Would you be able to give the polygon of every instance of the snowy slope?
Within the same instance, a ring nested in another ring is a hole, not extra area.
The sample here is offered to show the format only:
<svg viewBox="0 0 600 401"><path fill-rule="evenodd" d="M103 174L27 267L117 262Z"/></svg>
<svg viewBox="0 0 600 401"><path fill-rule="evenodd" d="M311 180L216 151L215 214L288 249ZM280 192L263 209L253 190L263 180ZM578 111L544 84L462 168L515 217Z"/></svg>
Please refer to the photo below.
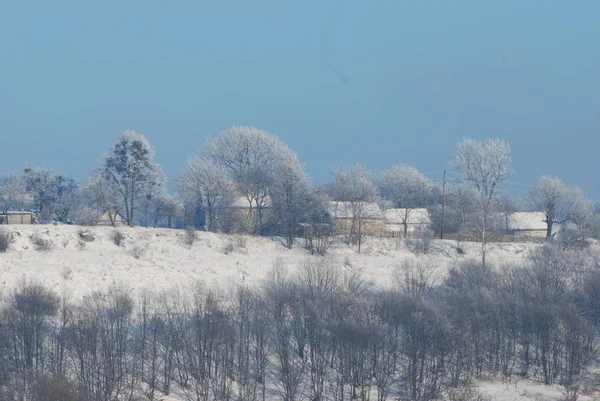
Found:
<svg viewBox="0 0 600 401"><path fill-rule="evenodd" d="M82 242L78 233L83 227L62 225L44 225L40 226L4 226L13 233L14 240L8 252L0 255L0 291L12 289L22 280L36 280L57 290L66 290L76 298L94 290L106 288L115 283L126 284L134 293L142 289L163 289L173 287L186 287L195 282L217 283L222 286L259 283L265 278L275 262L283 265L293 273L311 255L300 247L289 250L275 240L267 238L232 236L197 231L197 240L190 248L184 243L185 231L179 230L144 228L119 228L125 236L124 244L117 246L112 241L113 228L107 227L88 228L96 239L81 246ZM343 244L335 244L326 257L346 269L361 269L366 281L372 285L382 287L391 285L394 272L398 265L408 258L415 258L402 241L397 239L367 241L361 254ZM436 266L438 277L442 277L447 268L457 261L480 258L478 244L464 244L465 255L458 255L453 241L435 241L429 255L418 257L432 262ZM531 244L503 244L492 248L488 257L490 261L498 260L502 263L520 260ZM36 236L52 241L53 247L50 251L36 250L31 237ZM142 254L137 258L133 255L137 251ZM227 247L235 249L229 253Z"/></svg>
<svg viewBox="0 0 600 401"><path fill-rule="evenodd" d="M300 247L289 250L275 240L268 238L243 237L201 232L197 232L197 241L190 247L185 244L185 230L133 228L119 228L126 237L122 246L115 245L111 239L115 229L108 227L86 228L96 238L91 242L83 242L79 234L83 227L60 225L39 226L7 226L3 228L12 232L14 240L8 252L0 255L0 294L10 291L24 280L34 280L73 298L79 298L95 290L108 288L115 283L123 284L132 290L134 299L142 289L159 290L178 288L184 291L199 281L224 287L242 284L259 285L264 280L275 263L283 265L292 273L311 256ZM394 285L394 271L403 261L415 257L401 239L367 240L361 254L339 242L330 249L327 258L344 269L360 269L366 282L371 286L382 287ZM564 396L558 386L545 386L537 382L525 380L518 382L513 380L507 383L492 381L479 383L478 388L494 400L562 400ZM464 255L459 255L454 241L434 241L432 251L427 255L418 257L434 264L437 278L441 279L449 267L461 260L480 260L479 244L462 244ZM493 244L488 251L488 259L492 264L517 263L537 244ZM52 241L53 247L48 251L37 250L32 240L35 236ZM590 396L581 395L579 400L593 400ZM177 400L166 396L163 400Z"/></svg>

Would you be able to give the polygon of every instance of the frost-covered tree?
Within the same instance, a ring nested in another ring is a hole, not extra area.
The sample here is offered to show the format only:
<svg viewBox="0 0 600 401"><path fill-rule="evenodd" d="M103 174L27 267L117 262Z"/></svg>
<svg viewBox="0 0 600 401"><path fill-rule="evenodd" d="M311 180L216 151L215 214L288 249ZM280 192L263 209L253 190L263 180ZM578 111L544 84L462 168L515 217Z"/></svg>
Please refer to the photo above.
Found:
<svg viewBox="0 0 600 401"><path fill-rule="evenodd" d="M379 194L371 173L366 168L359 164L348 167L338 167L333 169L333 181L331 187L331 194L338 205L348 209L341 212L351 216L351 227L346 239L347 244L354 242L358 244L358 251L360 251L362 240L365 233L364 220L370 218L367 214L371 203L376 202Z"/></svg>
<svg viewBox="0 0 600 401"><path fill-rule="evenodd" d="M482 261L485 265L485 252L489 234L489 222L495 219L490 218L495 212L493 199L496 189L501 182L511 174L510 144L499 139L490 139L484 142L466 138L457 144L456 155L456 166L461 174L462 180L472 185L476 189L479 221L476 225L480 231L480 238L482 246Z"/></svg>
<svg viewBox="0 0 600 401"><path fill-rule="evenodd" d="M310 208L315 205L311 203L314 193L311 183L303 167L297 159L296 155L290 155L288 162L280 167L276 170L273 184L271 188L272 200L274 212L274 219L279 231L286 238L286 247L291 248L294 242L297 224L303 221L309 220Z"/></svg>
<svg viewBox="0 0 600 401"><path fill-rule="evenodd" d="M60 175L58 175L54 187L55 195L51 207L58 220L64 223L72 222L73 213L76 211L82 201L82 196L80 187L72 178Z"/></svg>
<svg viewBox="0 0 600 401"><path fill-rule="evenodd" d="M115 225L115 219L117 215L122 215L123 202L121 200L121 196L116 186L111 184L111 183L105 174L103 168L93 170L89 175L87 189L92 199L90 206L94 210L90 210L85 214L90 214L90 221L97 219L102 213L107 212L113 226Z"/></svg>
<svg viewBox="0 0 600 401"><path fill-rule="evenodd" d="M264 209L268 206L273 193L274 184L277 179L277 174L280 169L290 166L295 169L303 169L296 156L279 138L267 132L253 127L235 126L221 132L218 136L206 143L201 151L203 156L225 170L234 182L237 194L245 199L250 209L255 211L254 216L248 214L248 219L252 224L249 231L257 233L263 222Z"/></svg>
<svg viewBox="0 0 600 401"><path fill-rule="evenodd" d="M29 203L33 201L31 195L27 190L25 180L21 174L13 173L8 173L0 176L0 211L5 212L11 209L16 209L16 210L24 208Z"/></svg>
<svg viewBox="0 0 600 401"><path fill-rule="evenodd" d="M186 205L193 210L199 209L204 211L206 218L206 226L209 231L216 231L220 226L223 210L229 207L233 201L235 196L235 183L228 173L226 169L220 165L213 162L200 151L190 156L186 162L186 166L180 174L178 180L179 189Z"/></svg>
<svg viewBox="0 0 600 401"><path fill-rule="evenodd" d="M163 222L162 224L166 223L166 227L172 228L174 219L175 219L183 214L184 205L181 199L176 196L170 195L165 192L153 198L151 213L153 219L152 226L156 227Z"/></svg>
<svg viewBox="0 0 600 401"><path fill-rule="evenodd" d="M124 130L119 138L113 145L109 153L104 157L103 172L107 182L111 186L113 191L119 195L119 201L124 212L123 216L129 225L133 225L136 207L143 196L148 195L149 191L160 187L160 183L163 176L162 169L154 160L154 150L143 135L131 130Z"/></svg>
<svg viewBox="0 0 600 401"><path fill-rule="evenodd" d="M31 194L34 206L39 210L42 217L50 217L50 205L55 201L56 191L55 184L57 180L57 174L53 171L37 168L28 167L24 171L23 175L25 182L27 191Z"/></svg>
<svg viewBox="0 0 600 401"><path fill-rule="evenodd" d="M569 188L569 192L568 196L569 200L569 210L570 208L569 217L571 222L576 225L582 238L590 234L594 227L596 218L595 211L595 205L593 201L585 195L581 189L577 187Z"/></svg>
<svg viewBox="0 0 600 401"><path fill-rule="evenodd" d="M540 211L544 213L545 217L544 221L547 225L546 237L550 238L552 235L554 224L562 224L568 221L570 217L570 203L569 189L559 178L548 176L542 176L535 185L529 192L528 201L530 209L534 211Z"/></svg>
<svg viewBox="0 0 600 401"><path fill-rule="evenodd" d="M28 167L23 171L23 177L27 190L31 195L34 205L40 212L43 218L51 218L55 216L59 221L64 222L69 221L69 213L76 207L78 186L74 179L65 175L59 174L53 171L45 169Z"/></svg>
<svg viewBox="0 0 600 401"><path fill-rule="evenodd" d="M155 178L146 182L146 184L142 186L136 208L139 212L138 220L142 226L147 227L155 220L154 212L157 205L161 205L163 199L165 199L168 195L166 187L166 177L161 168L155 172Z"/></svg>
<svg viewBox="0 0 600 401"><path fill-rule="evenodd" d="M572 223L578 227L579 231L578 235L583 235L592 229L595 219L595 207L593 201L585 196L581 189L577 187L569 187L562 182L559 178L547 176L542 176L531 190L528 197L529 205L532 210L544 212L545 218L545 222L547 225L547 232L546 237L550 238L554 230L554 224L562 225L568 222Z"/></svg>
<svg viewBox="0 0 600 401"><path fill-rule="evenodd" d="M402 218L404 222L404 238L406 238L408 230L408 225L411 209L426 206L432 192L433 184L430 179L421 174L415 167L403 164L398 164L383 172L383 179L381 187L381 191L384 198L389 201L394 208L404 208L404 212Z"/></svg>

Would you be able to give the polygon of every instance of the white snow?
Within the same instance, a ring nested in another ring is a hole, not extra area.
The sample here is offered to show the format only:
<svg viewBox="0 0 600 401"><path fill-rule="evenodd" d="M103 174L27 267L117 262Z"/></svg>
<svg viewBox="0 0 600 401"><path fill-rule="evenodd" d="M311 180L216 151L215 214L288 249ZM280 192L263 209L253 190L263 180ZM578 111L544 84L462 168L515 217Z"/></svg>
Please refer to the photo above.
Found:
<svg viewBox="0 0 600 401"><path fill-rule="evenodd" d="M299 246L290 250L276 240L266 238L231 236L197 231L197 240L190 248L184 244L185 230L119 227L125 236L124 245L119 247L112 242L113 227L84 227L64 225L3 226L13 234L14 240L8 252L0 255L0 294L9 292L24 280L35 280L75 300L95 290L107 289L115 283L129 287L135 300L141 290L188 289L199 281L224 287L242 284L259 285L267 276L274 263L282 263L292 274L311 255ZM394 271L406 258L415 258L401 239L367 239L361 254L339 242L331 248L327 257L343 269L361 269L366 282L371 286L382 287L394 285ZM564 397L560 388L526 380L513 382L489 381L478 383L477 387L495 401L522 400L559 400ZM448 268L460 260L479 260L480 243L463 243L464 256L458 254L455 242L435 240L430 254L418 256L431 262L436 266L436 277L441 280ZM540 245L527 244L490 244L486 260L495 264L517 263L533 248ZM37 251L31 239L34 233L53 242L53 249L49 251ZM86 229L96 237L94 241L85 243L83 248L79 233ZM139 260L134 257L134 249L141 250ZM586 396L580 396L580 400L592 400ZM234 251L226 250L230 243ZM176 400L166 396L163 400Z"/></svg>
<svg viewBox="0 0 600 401"><path fill-rule="evenodd" d="M289 250L276 240L249 236L231 236L197 231L197 241L189 248L184 243L185 231L160 228L118 228L125 235L124 246L116 246L111 239L114 227L84 227L64 225L3 226L13 233L14 240L8 252L0 255L0 292L11 290L23 280L34 280L60 291L66 291L75 299L94 290L108 288L115 283L127 285L134 294L142 289L161 290L177 287L184 289L199 281L222 286L245 284L260 284L276 261L293 273L311 255L299 246ZM406 258L416 258L400 239L368 239L361 254L342 244L335 244L330 250L327 258L340 265L342 269L361 269L366 283L379 288L392 285L394 272ZM458 255L454 241L435 241L430 254L418 257L431 261L436 267L437 277L441 278L450 266L460 260L479 259L479 244L462 244L466 255ZM488 261L518 261L532 244L497 244L489 252ZM34 234L53 241L53 249L49 251L36 250L31 238ZM90 232L97 238L82 249L78 232L83 229ZM134 248L142 250L139 259L134 258ZM232 243L234 252L226 252L225 248Z"/></svg>

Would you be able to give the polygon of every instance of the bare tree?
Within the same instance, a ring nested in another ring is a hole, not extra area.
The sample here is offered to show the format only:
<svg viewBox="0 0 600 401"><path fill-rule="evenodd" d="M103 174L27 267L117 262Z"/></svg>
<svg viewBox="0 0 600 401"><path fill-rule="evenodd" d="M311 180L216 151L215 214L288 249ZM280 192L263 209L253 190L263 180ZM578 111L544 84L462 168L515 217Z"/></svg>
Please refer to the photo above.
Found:
<svg viewBox="0 0 600 401"><path fill-rule="evenodd" d="M95 169L89 174L88 181L87 190L91 196L92 202L90 206L94 206L96 210L89 210L89 214L94 215L86 218L90 220L96 220L102 213L107 212L113 227L115 224L115 218L117 214L121 215L122 213L123 204L120 200L120 195L116 187L112 185L105 175L102 169Z"/></svg>
<svg viewBox="0 0 600 401"><path fill-rule="evenodd" d="M488 228L490 217L494 212L492 200L498 185L511 174L510 163L510 145L499 139L490 139L485 142L480 142L473 139L464 139L457 144L456 155L456 165L460 172L463 180L469 182L477 191L479 221L478 225L481 229L481 243L482 261L485 265L486 246L488 239Z"/></svg>
<svg viewBox="0 0 600 401"><path fill-rule="evenodd" d="M167 197L168 195L166 187L166 177L162 169L158 169L155 173L153 179L149 180L140 187L140 195L136 202L136 209L138 212L136 216L141 226L148 227L152 224L155 219L154 213L156 206L161 207L161 200Z"/></svg>
<svg viewBox="0 0 600 401"><path fill-rule="evenodd" d="M336 208L342 208L343 210L336 210L335 213L340 213L350 220L350 229L346 239L348 244L353 242L358 244L358 252L360 252L363 238L368 229L364 221L377 217L371 215L373 203L377 201L378 197L378 192L373 180L371 173L365 169L362 165L358 164L348 167L338 167L333 169L332 195L336 203Z"/></svg>
<svg viewBox="0 0 600 401"><path fill-rule="evenodd" d="M553 233L554 224L562 224L568 221L570 217L570 201L567 186L558 178L547 176L542 176L530 191L528 198L529 205L532 211L540 211L544 213L545 217L544 221L547 225L546 238L551 238Z"/></svg>
<svg viewBox="0 0 600 401"><path fill-rule="evenodd" d="M209 231L214 231L218 229L222 218L223 211L230 206L235 196L235 184L225 168L213 162L200 151L187 159L186 166L178 178L178 184L182 195L186 203L190 208L203 210L207 218L207 222L206 226Z"/></svg>
<svg viewBox="0 0 600 401"><path fill-rule="evenodd" d="M315 205L312 201L314 196L312 187L303 167L299 162L295 154L288 155L289 161L276 170L274 183L270 190L273 206L275 223L280 229L285 238L285 243L288 248L291 248L294 242L298 223L309 220L310 208Z"/></svg>
<svg viewBox="0 0 600 401"><path fill-rule="evenodd" d="M275 180L275 173L281 168L294 164L296 158L294 153L280 140L272 134L252 127L234 126L222 132L204 146L203 153L208 159L225 169L236 184L236 190L248 203L250 210L255 209L254 219L252 215L248 216L252 232L257 233L262 223L264 209L270 203L270 189Z"/></svg>
<svg viewBox="0 0 600 401"><path fill-rule="evenodd" d="M55 183L57 180L57 174L53 171L45 169L26 167L23 174L26 185L27 191L31 193L35 207L40 211L40 215L44 218L44 216L50 217L50 210L48 210L50 206L53 202L55 197Z"/></svg>
<svg viewBox="0 0 600 401"><path fill-rule="evenodd" d="M579 187L573 187L575 188L570 188L569 193L570 214L569 215L571 222L575 224L579 231L579 235L584 238L590 234L593 229L596 217L595 212L595 206L593 200L587 197Z"/></svg>
<svg viewBox="0 0 600 401"><path fill-rule="evenodd" d="M12 173L8 173L0 176L0 212L6 212L12 208L17 209L23 209L32 199L31 195L27 190L25 180L21 174Z"/></svg>
<svg viewBox="0 0 600 401"><path fill-rule="evenodd" d="M403 164L393 166L389 169L383 172L382 195L386 200L390 201L394 208L404 208L402 219L404 228L403 237L406 239L411 209L426 206L430 197L433 184L430 179L421 174L415 167Z"/></svg>

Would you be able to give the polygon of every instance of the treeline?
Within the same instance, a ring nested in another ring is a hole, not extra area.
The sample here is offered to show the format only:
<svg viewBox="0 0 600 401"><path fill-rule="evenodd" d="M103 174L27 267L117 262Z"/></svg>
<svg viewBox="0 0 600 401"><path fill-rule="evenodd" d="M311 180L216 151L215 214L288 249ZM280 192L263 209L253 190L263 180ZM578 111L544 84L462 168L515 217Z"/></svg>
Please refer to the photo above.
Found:
<svg viewBox="0 0 600 401"><path fill-rule="evenodd" d="M366 233L364 221L373 218L369 204L377 203L382 209L401 208L405 238L412 209L427 208L432 220L431 229L440 237L450 234L458 240L482 242L482 260L485 260L485 243L494 240L507 230L507 216L518 210L542 212L547 227L546 238L552 239L559 224L571 243L600 233L599 208L579 188L566 186L559 178L544 176L529 189L520 203L500 192L505 181L512 174L509 144L499 139L483 141L464 139L456 145L455 178L442 186L414 168L403 163L396 164L376 175L360 164L332 167L332 181L322 186L313 185L296 153L276 136L252 127L234 126L204 141L197 151L190 153L171 190L167 191L166 176L161 166L155 162L155 150L143 135L129 130L123 131L84 183L78 183L68 176L46 169L27 167L21 172L0 174L0 212L30 207L40 211L43 220L55 219L62 222L86 225L94 224L103 213L110 212L109 216L121 216L125 224L184 228L190 226L213 231L276 235L282 237L289 248L293 245L300 224L314 228L332 226L329 201L343 202L345 217L350 216L349 231L344 239L347 243L360 246L361 240Z"/></svg>
<svg viewBox="0 0 600 401"><path fill-rule="evenodd" d="M432 281L432 266L422 261L406 261L398 270L394 289L375 289L364 283L358 271L339 267L322 258L308 259L297 274L288 274L280 262L276 262L265 285L257 288L242 287L232 291L199 285L190 293L171 291L160 294L142 293L136 300L123 289L92 293L75 303L38 284L25 284L4 298L0 320L0 400L152 400L160 392L192 400L393 400L476 399L468 384L477 378L522 376L564 386L569 395L577 397L578 385L595 354L600 317L600 268L576 252L545 246L531 253L522 266L493 269L474 263L458 264L439 284ZM49 393L56 398L42 398Z"/></svg>

